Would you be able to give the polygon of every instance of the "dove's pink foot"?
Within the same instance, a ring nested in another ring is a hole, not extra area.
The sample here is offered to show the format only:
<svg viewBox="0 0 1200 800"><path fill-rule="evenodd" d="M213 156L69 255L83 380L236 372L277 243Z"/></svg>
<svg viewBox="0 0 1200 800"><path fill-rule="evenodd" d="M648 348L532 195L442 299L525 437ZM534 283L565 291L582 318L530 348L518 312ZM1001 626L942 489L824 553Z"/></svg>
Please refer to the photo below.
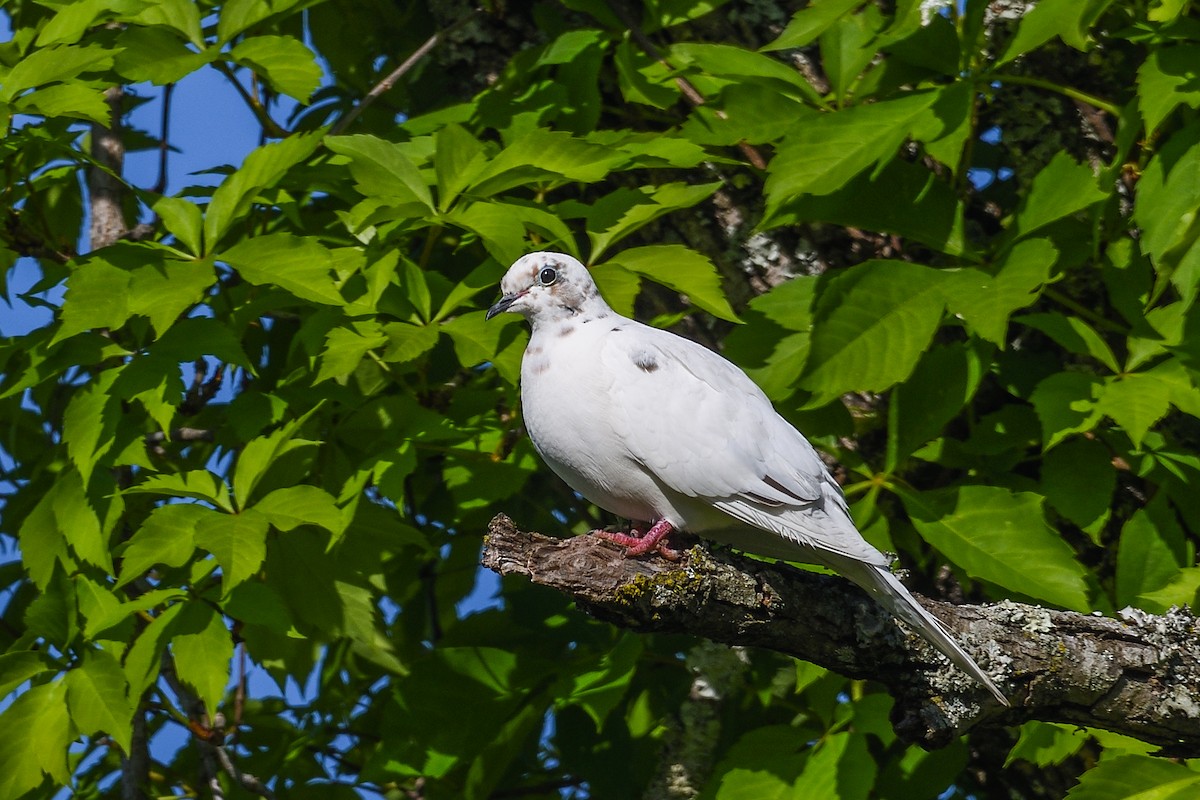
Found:
<svg viewBox="0 0 1200 800"><path fill-rule="evenodd" d="M680 559L680 553L668 547L663 541L674 529L670 522L666 520L659 520L650 527L644 534L640 532L638 524L632 525L629 534L597 530L592 532L596 535L626 547L626 556L638 556L652 551L656 551L669 560L676 560Z"/></svg>

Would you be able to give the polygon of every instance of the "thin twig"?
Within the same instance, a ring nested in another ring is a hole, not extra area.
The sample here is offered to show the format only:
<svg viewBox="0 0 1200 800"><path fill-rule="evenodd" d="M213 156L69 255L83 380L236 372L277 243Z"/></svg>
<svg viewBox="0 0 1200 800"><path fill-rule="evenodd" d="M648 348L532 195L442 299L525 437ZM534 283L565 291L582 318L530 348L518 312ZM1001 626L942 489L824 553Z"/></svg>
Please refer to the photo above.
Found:
<svg viewBox="0 0 1200 800"><path fill-rule="evenodd" d="M243 788L268 800L276 800L276 797L271 789L255 776L242 771L236 766L223 746L212 746L213 754L221 768Z"/></svg>
<svg viewBox="0 0 1200 800"><path fill-rule="evenodd" d="M159 172L157 181L153 189L154 193L162 195L166 192L168 179L168 166L169 144L168 140L171 103L175 86L175 83L167 83L163 91L163 104L160 127L159 154Z"/></svg>
<svg viewBox="0 0 1200 800"><path fill-rule="evenodd" d="M1067 86L1063 86L1048 80L1034 77L1006 74L993 74L987 76L987 82L997 81L1002 84L1013 84L1024 85L1043 89L1063 95L1073 100L1086 103L1116 117L1120 116L1120 108L1111 102Z"/></svg>
<svg viewBox="0 0 1200 800"><path fill-rule="evenodd" d="M642 30L635 20L620 2L607 4L609 8L629 30L631 35L646 54L657 61L670 72L675 72L675 68ZM674 80L684 97L692 106L697 108L706 104L706 98L691 82L681 75L677 75ZM752 166L763 171L767 168L767 161L757 149L745 141L740 141L738 146ZM714 116L727 121L728 115L721 109L713 109Z"/></svg>
<svg viewBox="0 0 1200 800"><path fill-rule="evenodd" d="M267 110L256 98L252 96L237 78L235 73L227 63L216 60L213 64L215 68L227 77L249 107L259 122L265 134L273 138L285 138L290 135L288 131L273 120Z"/></svg>
<svg viewBox="0 0 1200 800"><path fill-rule="evenodd" d="M171 431L169 435L163 431L158 431L147 434L144 438L145 444L160 444L166 441L214 441L214 432L210 430L185 427L180 427Z"/></svg>
<svg viewBox="0 0 1200 800"><path fill-rule="evenodd" d="M436 32L393 71L371 89L331 130L331 135L339 135L372 103L391 88L443 39L466 24L484 9L476 7L462 18L443 30Z"/></svg>

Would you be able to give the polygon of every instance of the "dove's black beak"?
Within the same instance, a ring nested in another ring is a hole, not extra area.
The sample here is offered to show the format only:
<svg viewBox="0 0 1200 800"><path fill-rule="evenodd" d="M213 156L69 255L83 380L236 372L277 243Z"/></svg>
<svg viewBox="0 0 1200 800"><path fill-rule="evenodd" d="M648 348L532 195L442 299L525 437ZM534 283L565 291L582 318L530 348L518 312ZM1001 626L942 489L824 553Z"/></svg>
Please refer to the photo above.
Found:
<svg viewBox="0 0 1200 800"><path fill-rule="evenodd" d="M490 320L495 316L508 310L509 308L524 293L518 293L514 294L507 294L503 296L493 305L489 309L484 320Z"/></svg>

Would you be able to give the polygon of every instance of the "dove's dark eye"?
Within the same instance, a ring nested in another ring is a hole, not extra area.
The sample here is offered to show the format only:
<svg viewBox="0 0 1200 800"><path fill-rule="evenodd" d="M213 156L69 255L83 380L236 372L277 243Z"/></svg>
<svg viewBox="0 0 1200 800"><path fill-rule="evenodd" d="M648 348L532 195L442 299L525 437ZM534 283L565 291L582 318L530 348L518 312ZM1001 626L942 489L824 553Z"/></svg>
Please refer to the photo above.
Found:
<svg viewBox="0 0 1200 800"><path fill-rule="evenodd" d="M557 271L551 267L545 267L540 272L538 276L539 283L544 286L550 286L556 282L558 275Z"/></svg>

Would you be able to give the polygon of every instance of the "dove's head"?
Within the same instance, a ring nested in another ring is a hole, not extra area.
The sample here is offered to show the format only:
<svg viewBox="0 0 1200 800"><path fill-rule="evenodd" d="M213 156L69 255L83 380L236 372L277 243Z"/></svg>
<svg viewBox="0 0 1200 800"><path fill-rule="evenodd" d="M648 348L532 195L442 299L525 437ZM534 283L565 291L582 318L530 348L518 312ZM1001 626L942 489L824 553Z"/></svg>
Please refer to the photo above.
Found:
<svg viewBox="0 0 1200 800"><path fill-rule="evenodd" d="M559 253L545 251L532 253L522 257L512 265L501 281L500 287L503 295L487 312L487 320L505 311L520 313L535 326L543 323L577 319L581 321L609 315L613 313L601 296L594 281L585 266L573 257Z"/></svg>

